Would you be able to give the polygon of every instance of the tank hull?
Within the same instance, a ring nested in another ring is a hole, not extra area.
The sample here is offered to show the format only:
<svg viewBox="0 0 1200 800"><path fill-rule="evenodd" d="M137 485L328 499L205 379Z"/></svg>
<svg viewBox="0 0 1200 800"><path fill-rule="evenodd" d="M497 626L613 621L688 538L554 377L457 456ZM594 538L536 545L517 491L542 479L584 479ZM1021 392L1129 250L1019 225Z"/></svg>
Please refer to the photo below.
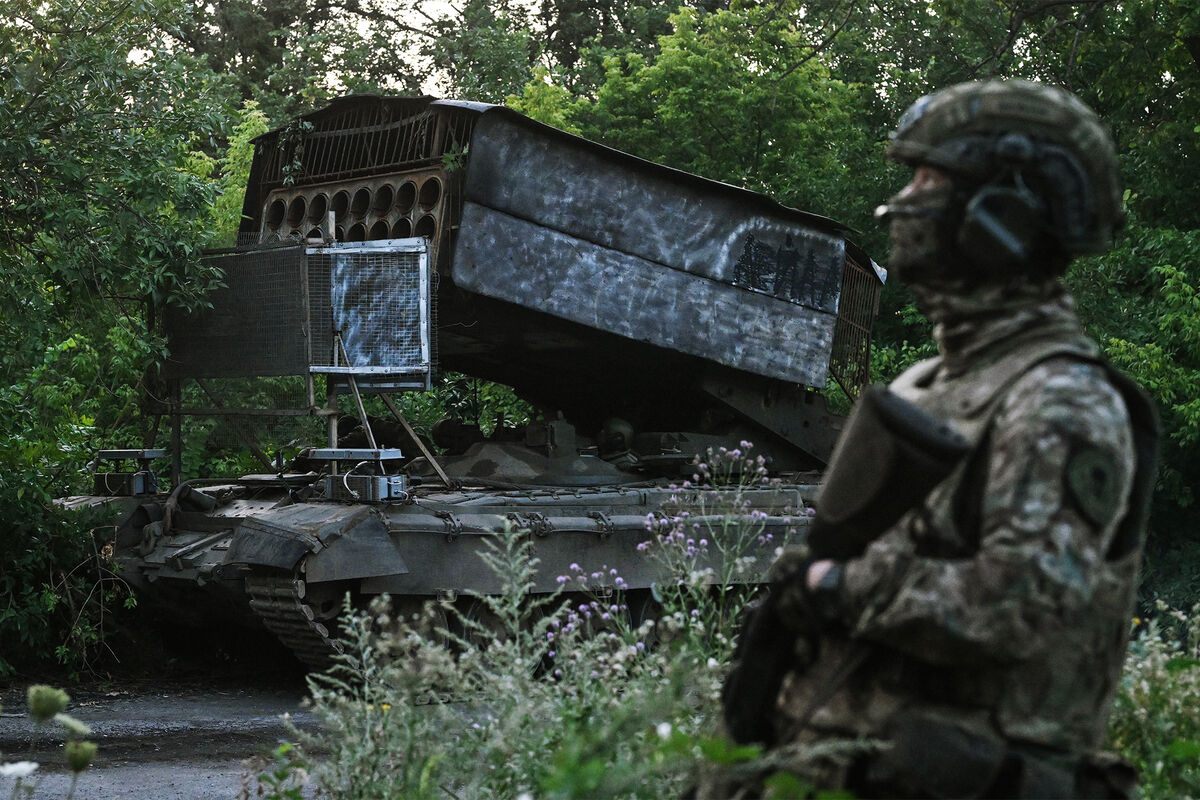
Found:
<svg viewBox="0 0 1200 800"><path fill-rule="evenodd" d="M529 490L447 489L414 490L406 502L369 504L293 500L294 487L229 483L194 491L217 500L216 509L190 509L167 494L146 498L117 524L115 559L120 575L152 602L174 610L179 620L258 620L308 665L323 666L337 649L335 621L347 594L356 601L385 593L402 606L428 601L467 602L474 596L501 592L503 577L495 574L482 557L497 537L513 531L529 541L538 565L531 591L545 595L562 590L562 578L582 569L605 574L608 586L637 595L672 577L645 543L685 517L695 538L711 541L694 564L697 569L724 567L717 537L737 529L744 539L735 557L755 561L736 581L759 582L777 547L801 540L808 520L803 511L816 487L799 483L747 489L677 489L665 484Z"/></svg>

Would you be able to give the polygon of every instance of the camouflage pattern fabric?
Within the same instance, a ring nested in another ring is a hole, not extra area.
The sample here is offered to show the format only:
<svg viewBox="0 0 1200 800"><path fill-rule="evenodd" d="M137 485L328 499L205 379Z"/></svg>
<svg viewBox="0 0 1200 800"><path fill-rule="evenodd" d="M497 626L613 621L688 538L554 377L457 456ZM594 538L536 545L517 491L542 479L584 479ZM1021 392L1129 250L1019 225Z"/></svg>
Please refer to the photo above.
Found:
<svg viewBox="0 0 1200 800"><path fill-rule="evenodd" d="M862 556L846 561L835 599L836 624L819 641L814 662L787 675L778 699L776 730L788 746L772 752L753 780L744 775L702 778L699 798L755 793L745 788L776 768L792 773L820 788L862 788L862 774L871 760L831 762L819 749L834 741L884 743L896 721L916 713L944 719L958 731L1059 760L1067 767L1102 745L1109 706L1120 676L1136 588L1141 547L1110 560L1107 553L1126 511L1137 466L1129 412L1102 365L1093 361L1098 350L1080 331L1069 297L1056 284L1027 296L984 296L998 287L921 298L934 319L941 356L913 367L892 384L892 390L937 416L947 418L978 444L973 454L919 506L869 546ZM895 787L892 796L923 796L921 787Z"/></svg>

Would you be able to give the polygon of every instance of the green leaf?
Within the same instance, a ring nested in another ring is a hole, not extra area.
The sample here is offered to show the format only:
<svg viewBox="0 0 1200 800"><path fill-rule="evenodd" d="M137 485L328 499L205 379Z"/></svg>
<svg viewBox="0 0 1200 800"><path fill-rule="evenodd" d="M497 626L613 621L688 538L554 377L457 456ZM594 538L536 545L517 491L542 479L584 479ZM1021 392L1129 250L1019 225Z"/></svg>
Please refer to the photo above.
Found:
<svg viewBox="0 0 1200 800"><path fill-rule="evenodd" d="M1200 741L1187 739L1176 739L1170 743L1166 749L1166 754L1171 758L1183 761L1195 761L1200 760Z"/></svg>
<svg viewBox="0 0 1200 800"><path fill-rule="evenodd" d="M1170 659L1166 662L1165 667L1168 673L1175 674L1198 667L1200 667L1200 659L1183 656L1178 656Z"/></svg>
<svg viewBox="0 0 1200 800"><path fill-rule="evenodd" d="M707 761L717 764L726 765L750 761L762 755L762 748L757 746L738 745L726 739L721 738L701 739L697 744L702 754Z"/></svg>

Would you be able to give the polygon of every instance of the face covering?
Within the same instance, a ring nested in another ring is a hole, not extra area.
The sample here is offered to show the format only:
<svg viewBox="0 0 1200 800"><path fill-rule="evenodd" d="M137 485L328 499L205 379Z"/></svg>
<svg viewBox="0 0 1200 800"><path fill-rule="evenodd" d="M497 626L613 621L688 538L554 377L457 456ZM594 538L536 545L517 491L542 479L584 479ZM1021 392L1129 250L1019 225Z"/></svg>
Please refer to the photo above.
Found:
<svg viewBox="0 0 1200 800"><path fill-rule="evenodd" d="M952 184L894 196L876 210L875 217L890 222L891 249L888 270L900 280L910 284L936 283L951 276L950 271L955 261L949 235L951 228L950 209L954 207L956 189Z"/></svg>

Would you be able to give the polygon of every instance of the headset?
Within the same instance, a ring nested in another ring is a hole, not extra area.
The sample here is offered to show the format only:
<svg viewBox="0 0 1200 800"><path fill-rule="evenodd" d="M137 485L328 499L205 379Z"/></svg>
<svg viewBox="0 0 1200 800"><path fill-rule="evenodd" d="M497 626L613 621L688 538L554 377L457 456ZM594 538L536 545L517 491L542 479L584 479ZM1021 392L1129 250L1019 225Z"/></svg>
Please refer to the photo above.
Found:
<svg viewBox="0 0 1200 800"><path fill-rule="evenodd" d="M1012 272L1033 266L1031 259L1048 246L1069 254L1080 252L1079 242L1086 240L1095 212L1090 181L1079 160L1067 149L1058 145L1035 141L1026 134L1009 132L1000 136L990 148L989 164L980 170L995 177L969 194L954 239L956 246L982 269L991 272Z"/></svg>

